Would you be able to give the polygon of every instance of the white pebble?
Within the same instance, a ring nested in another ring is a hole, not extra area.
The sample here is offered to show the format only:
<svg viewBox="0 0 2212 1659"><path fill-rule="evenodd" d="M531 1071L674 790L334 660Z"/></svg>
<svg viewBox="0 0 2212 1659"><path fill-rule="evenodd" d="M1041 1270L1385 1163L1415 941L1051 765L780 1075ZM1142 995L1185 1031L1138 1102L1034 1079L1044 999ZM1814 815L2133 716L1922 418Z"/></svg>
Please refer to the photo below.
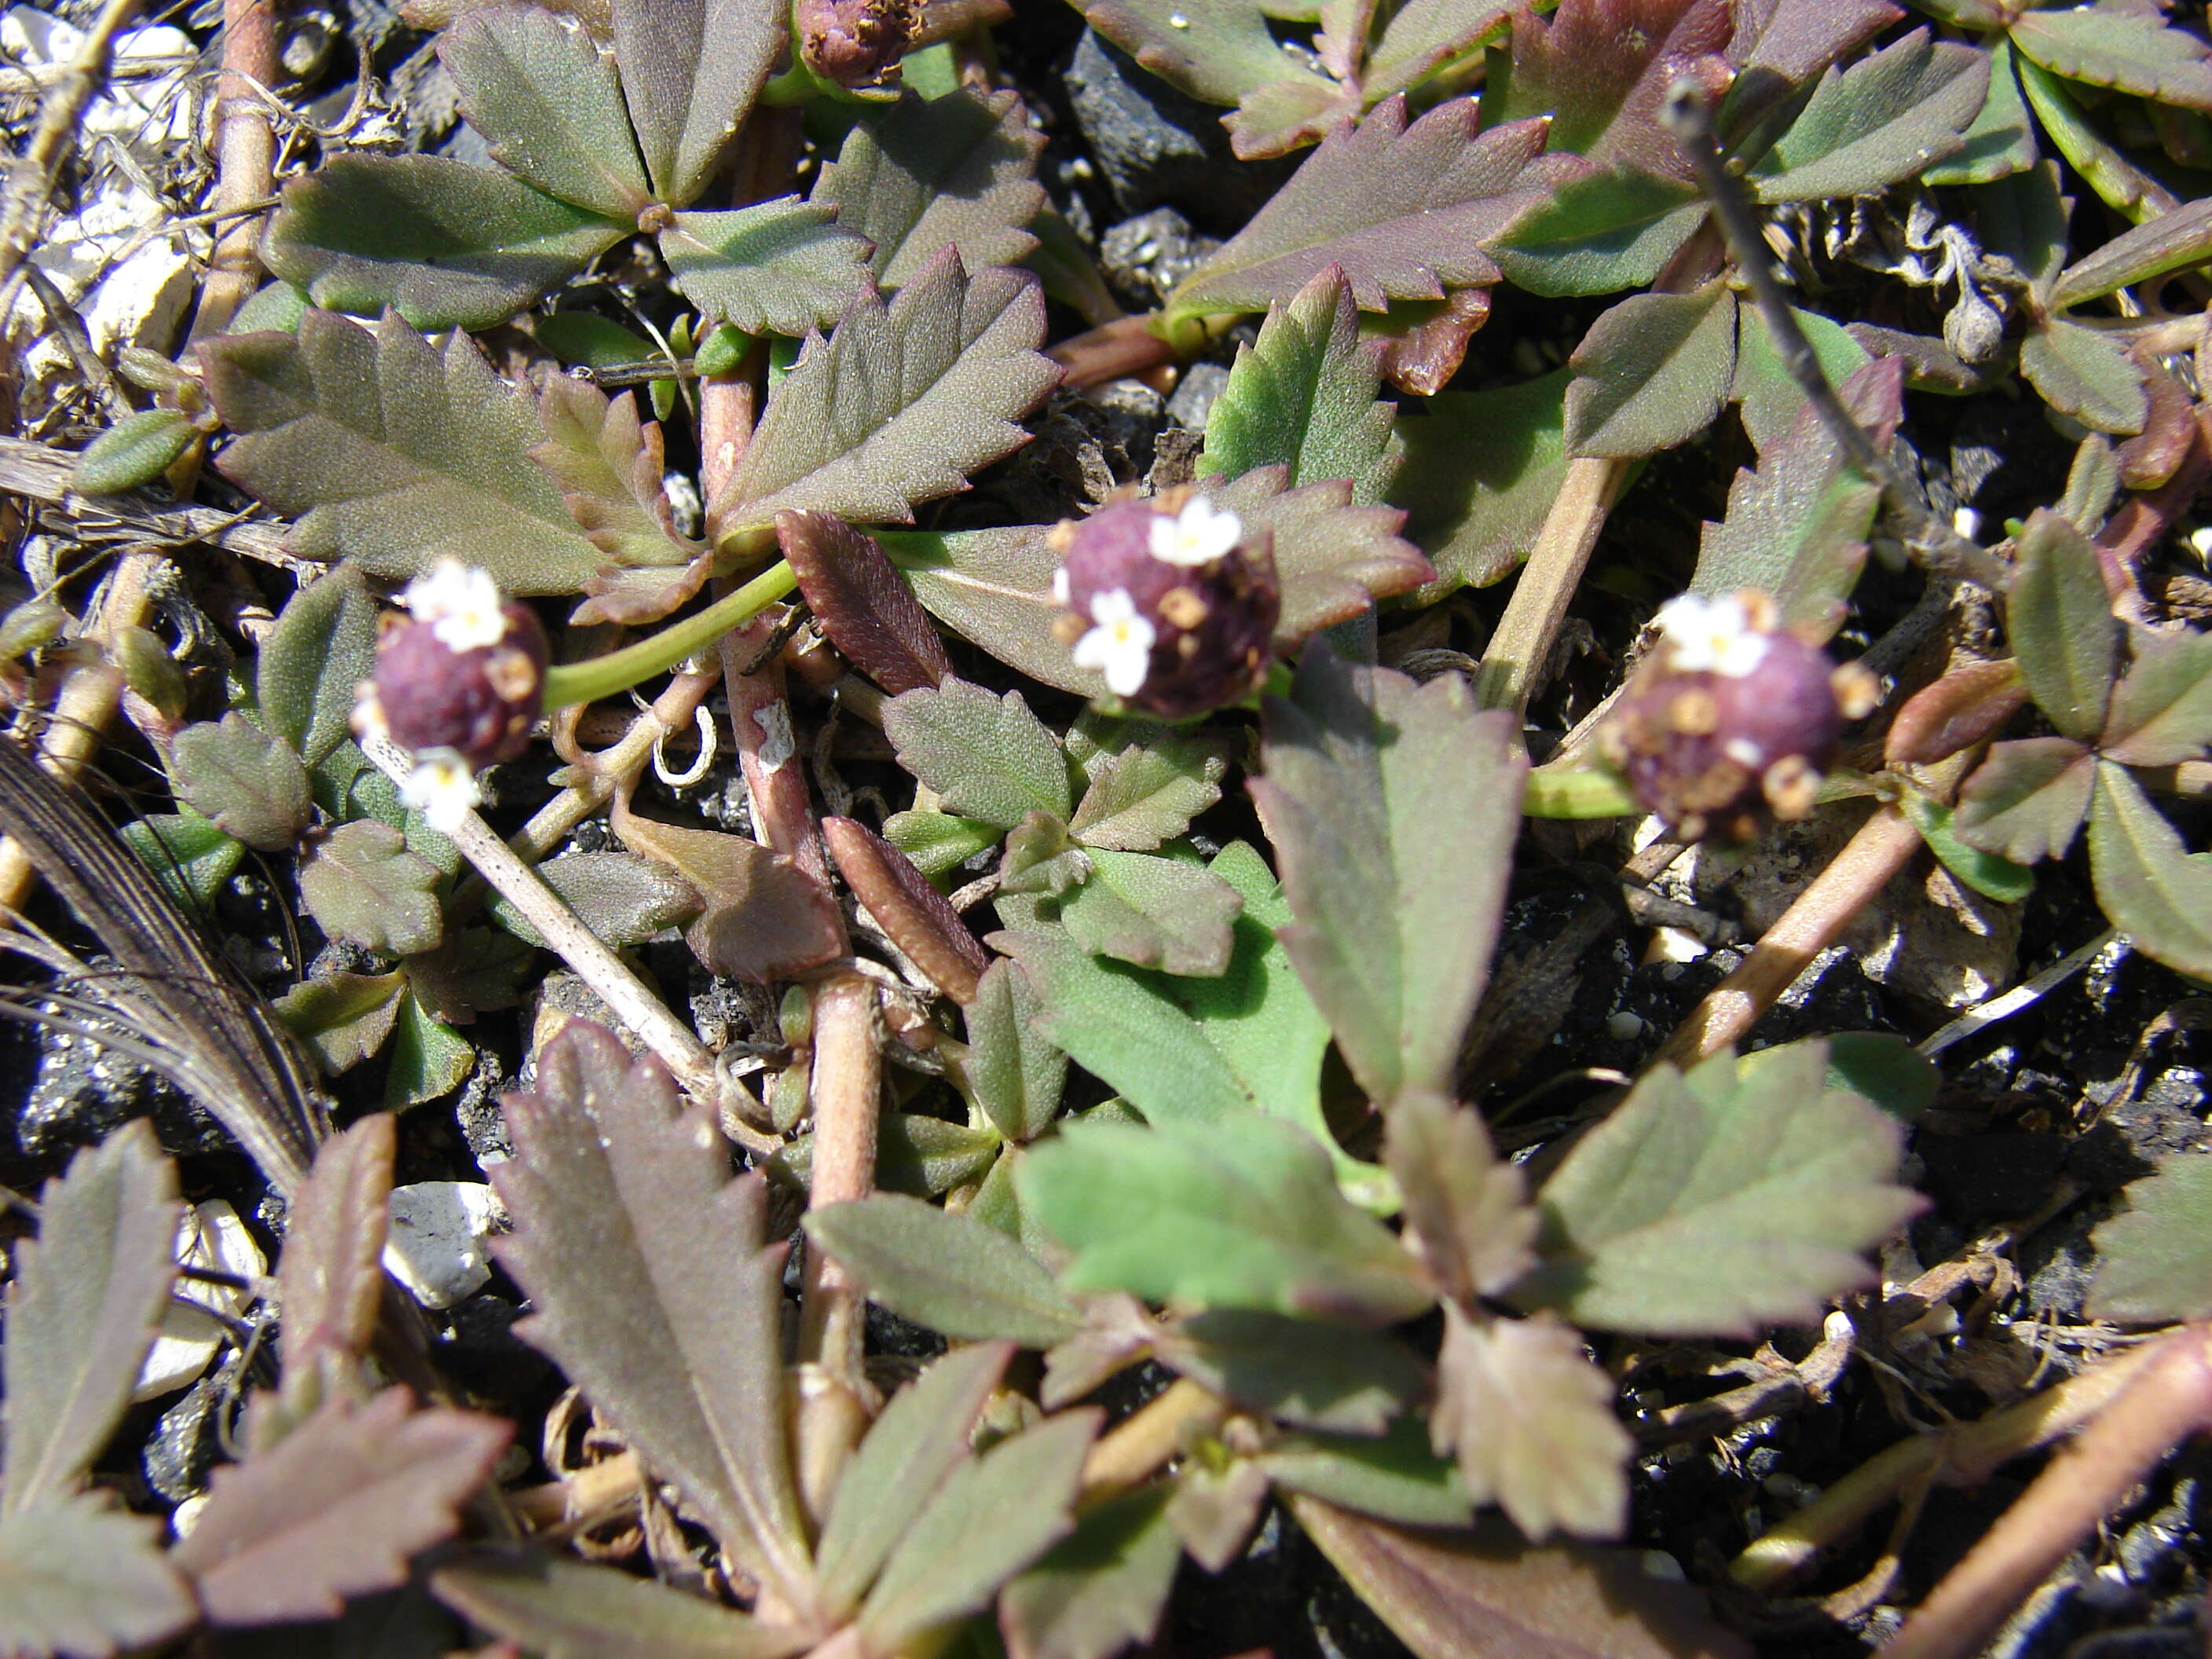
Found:
<svg viewBox="0 0 2212 1659"><path fill-rule="evenodd" d="M483 1241L504 1217L492 1188L483 1182L428 1182L395 1188L390 1197L391 1229L382 1259L386 1270L424 1307L447 1308L477 1292L489 1279L490 1267Z"/></svg>
<svg viewBox="0 0 2212 1659"><path fill-rule="evenodd" d="M219 1316L234 1317L242 1313L252 1291L182 1277L176 1281L156 1339L143 1363L132 1399L142 1403L189 1386L206 1371L228 1330ZM266 1258L230 1204L214 1199L186 1212L179 1224L175 1257L181 1266L230 1275L252 1285L266 1273Z"/></svg>

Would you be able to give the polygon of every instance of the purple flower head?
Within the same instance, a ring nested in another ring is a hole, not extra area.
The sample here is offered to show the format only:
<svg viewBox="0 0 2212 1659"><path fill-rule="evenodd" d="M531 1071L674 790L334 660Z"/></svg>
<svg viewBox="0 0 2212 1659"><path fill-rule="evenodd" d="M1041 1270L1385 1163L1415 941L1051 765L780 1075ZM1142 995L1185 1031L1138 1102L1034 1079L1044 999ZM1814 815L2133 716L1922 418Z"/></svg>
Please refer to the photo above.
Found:
<svg viewBox="0 0 2212 1659"><path fill-rule="evenodd" d="M1600 741L1602 752L1644 805L1684 839L1747 840L1772 819L1798 819L1810 813L1845 722L1871 710L1872 678L1855 665L1836 666L1820 649L1780 627L1774 601L1763 592L1748 590L1712 599L1690 593L1669 601L1655 617L1661 638L1627 684Z"/></svg>
<svg viewBox="0 0 2212 1659"><path fill-rule="evenodd" d="M798 0L794 10L794 33L801 57L809 69L824 80L848 88L882 85L896 76L898 61L910 45L920 19L917 0Z"/></svg>
<svg viewBox="0 0 2212 1659"><path fill-rule="evenodd" d="M1181 489L1152 500L1124 500L1109 504L1086 520L1057 526L1053 543L1065 562L1054 579L1054 596L1068 611L1055 626L1077 666L1099 671L1110 693L1131 708L1170 720L1197 716L1249 695L1264 678L1280 605L1267 532L1248 531L1237 514L1217 507L1203 493Z"/></svg>

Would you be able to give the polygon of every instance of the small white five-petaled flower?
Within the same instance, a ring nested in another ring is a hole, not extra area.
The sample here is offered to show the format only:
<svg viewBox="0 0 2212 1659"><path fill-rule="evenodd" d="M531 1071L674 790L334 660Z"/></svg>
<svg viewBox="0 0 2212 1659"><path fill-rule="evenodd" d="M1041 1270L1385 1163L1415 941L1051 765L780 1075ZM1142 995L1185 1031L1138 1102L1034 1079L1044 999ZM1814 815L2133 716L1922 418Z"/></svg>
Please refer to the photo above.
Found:
<svg viewBox="0 0 2212 1659"><path fill-rule="evenodd" d="M1748 611L1740 599L1731 593L1713 600L1697 594L1682 594L1662 605L1654 619L1670 645L1669 665L1680 672L1711 672L1729 678L1744 678L1756 671L1768 652L1769 636L1752 626Z"/></svg>
<svg viewBox="0 0 2212 1659"><path fill-rule="evenodd" d="M1118 696L1130 696L1142 688L1149 671L1151 653L1158 635L1152 623L1139 614L1130 593L1127 589L1115 589L1095 595L1090 606L1094 626L1075 643L1071 655L1076 665L1102 671L1109 690Z"/></svg>
<svg viewBox="0 0 2212 1659"><path fill-rule="evenodd" d="M398 793L403 805L422 811L429 827L445 835L458 830L467 813L482 803L482 793L476 776L461 757L451 750L436 750L417 755L412 773L399 784Z"/></svg>
<svg viewBox="0 0 2212 1659"><path fill-rule="evenodd" d="M1241 521L1234 511L1215 509L1203 495L1193 495L1173 519L1161 514L1153 517L1149 528L1149 548L1152 557L1177 567L1197 568L1210 565L1235 549L1243 533Z"/></svg>
<svg viewBox="0 0 2212 1659"><path fill-rule="evenodd" d="M400 599L415 619L430 625L435 637L450 649L459 653L498 644L506 634L507 623L498 584L489 572L447 556L438 560L429 571L411 580Z"/></svg>

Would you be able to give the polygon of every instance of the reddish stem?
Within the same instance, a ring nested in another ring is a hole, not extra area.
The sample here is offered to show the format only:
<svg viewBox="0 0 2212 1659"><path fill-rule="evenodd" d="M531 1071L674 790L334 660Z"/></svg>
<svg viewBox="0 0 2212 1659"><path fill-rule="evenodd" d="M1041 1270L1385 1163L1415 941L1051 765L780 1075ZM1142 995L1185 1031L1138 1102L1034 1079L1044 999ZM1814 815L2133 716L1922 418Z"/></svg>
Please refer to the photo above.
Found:
<svg viewBox="0 0 2212 1659"><path fill-rule="evenodd" d="M280 0L225 0L222 40L223 72L219 79L219 176L215 205L223 213L235 215L216 237L190 337L196 341L222 333L258 283L262 269L258 252L261 216L251 210L270 193L276 134L260 89L275 84L281 72L278 24Z"/></svg>

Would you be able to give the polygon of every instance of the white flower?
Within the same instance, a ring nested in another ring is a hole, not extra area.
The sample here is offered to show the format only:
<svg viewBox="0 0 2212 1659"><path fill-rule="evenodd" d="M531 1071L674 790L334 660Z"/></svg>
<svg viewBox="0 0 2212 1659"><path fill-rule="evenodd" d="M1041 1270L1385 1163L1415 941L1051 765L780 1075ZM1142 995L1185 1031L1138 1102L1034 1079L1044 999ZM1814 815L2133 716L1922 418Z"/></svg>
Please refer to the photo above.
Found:
<svg viewBox="0 0 2212 1659"><path fill-rule="evenodd" d="M1150 525L1149 550L1154 558L1177 567L1195 568L1210 565L1231 551L1242 538L1242 525L1234 511L1216 510L1203 495L1193 495L1175 518L1156 514Z"/></svg>
<svg viewBox="0 0 2212 1659"><path fill-rule="evenodd" d="M1078 666L1102 670L1109 689L1117 696L1131 696L1141 688L1148 673L1151 653L1157 636L1152 623L1139 615L1133 598L1127 589L1115 589L1093 596L1091 609L1094 626L1078 641L1073 650L1073 660Z"/></svg>
<svg viewBox="0 0 2212 1659"><path fill-rule="evenodd" d="M1066 567L1063 566L1054 571L1051 586L1052 594L1055 602L1065 608L1071 604L1070 577Z"/></svg>
<svg viewBox="0 0 2212 1659"><path fill-rule="evenodd" d="M488 571L463 564L459 559L442 556L428 572L415 579L402 593L401 600L416 619L431 625L435 638L456 653L495 645L506 635L507 625L502 599L496 582Z"/></svg>
<svg viewBox="0 0 2212 1659"><path fill-rule="evenodd" d="M481 803L482 794L476 776L459 754L447 749L420 753L410 775L399 786L399 799L404 805L421 811L431 828L447 835L458 830L467 814Z"/></svg>
<svg viewBox="0 0 2212 1659"><path fill-rule="evenodd" d="M1746 605L1734 594L1711 600L1696 594L1682 594L1663 605L1654 618L1670 647L1669 666L1682 672L1711 672L1729 678L1743 678L1756 671L1768 652L1768 636L1753 627Z"/></svg>

